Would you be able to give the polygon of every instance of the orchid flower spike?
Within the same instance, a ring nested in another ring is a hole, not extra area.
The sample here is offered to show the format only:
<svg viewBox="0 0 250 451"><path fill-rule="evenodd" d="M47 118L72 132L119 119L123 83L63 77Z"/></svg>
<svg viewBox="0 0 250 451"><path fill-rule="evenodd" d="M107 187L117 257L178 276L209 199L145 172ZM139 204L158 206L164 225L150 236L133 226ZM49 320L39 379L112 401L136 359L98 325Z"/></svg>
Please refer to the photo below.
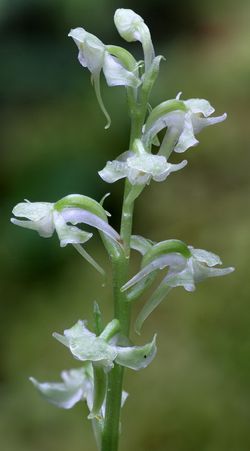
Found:
<svg viewBox="0 0 250 451"><path fill-rule="evenodd" d="M106 165L99 173L100 177L106 182L111 183L123 178L127 178L132 185L142 185L149 184L151 179L152 179L158 182L164 181L171 173L179 170L186 166L187 161L185 160L178 164L170 164L164 156L154 155L146 151L141 140L136 139L133 146L135 151L129 151L122 153L115 161L108 161Z"/></svg>
<svg viewBox="0 0 250 451"><path fill-rule="evenodd" d="M148 366L156 355L156 335L151 342L143 346L126 346L124 347L116 345L114 339L118 334L120 326L117 320L110 322L99 336L89 331L86 326L86 322L79 320L72 328L64 331L64 336L57 333L52 334L56 339L69 348L74 357L81 361L87 361L100 366L107 372L113 367L115 363L134 370L139 370Z"/></svg>
<svg viewBox="0 0 250 451"><path fill-rule="evenodd" d="M164 102L153 109L149 116L145 125L142 141L147 148L151 146L153 141L157 135L162 129L167 128L166 138L171 138L173 142L171 149L164 152L163 146L160 150L159 154L163 153L168 157L172 150L178 153L184 152L190 147L197 145L199 141L196 139L196 135L205 127L211 125L224 121L227 117L226 113L217 117L210 117L215 111L208 101L204 99L191 99L184 101L180 100L181 93L179 93L176 99Z"/></svg>
<svg viewBox="0 0 250 451"><path fill-rule="evenodd" d="M109 46L105 46L97 37L92 34L87 32L85 29L79 27L71 30L68 36L72 37L77 46L79 51L78 55L78 59L81 65L88 68L91 73L91 78L93 82L95 91L99 105L107 120L105 128L109 128L111 122L110 117L104 105L101 94L100 87L100 74L102 69L108 86L118 86L120 85L128 87L137 88L141 82L136 73L136 65L133 71L128 70L122 63L120 59L110 54L108 50ZM120 52L122 55L124 52Z"/></svg>
<svg viewBox="0 0 250 451"><path fill-rule="evenodd" d="M68 244L72 244L80 254L100 272L103 273L103 270L83 248L82 245L90 239L93 234L82 230L74 225L83 223L96 228L109 239L115 242L119 242L120 238L119 234L108 224L107 215L105 211L99 203L88 197L81 195L74 194L65 197L55 203L41 202L31 202L27 201L17 204L13 210L13 214L17 217L25 218L25 220L11 218L11 222L16 225L33 230L37 231L41 237L47 238L52 236L55 230L59 238L61 247L65 247Z"/></svg>
<svg viewBox="0 0 250 451"><path fill-rule="evenodd" d="M195 291L196 284L207 278L227 275L234 271L234 267L222 268L213 267L222 264L220 259L216 254L200 249L195 249L191 246L187 246L178 240L167 240L167 241L159 243L151 247L145 254L142 261L142 269L130 280L122 287L122 291L126 291L132 287L137 285L154 273L167 267L169 268L167 274L144 306L137 319L136 324L136 330L139 332L145 320L167 295L173 287L183 286L186 291Z"/></svg>
<svg viewBox="0 0 250 451"><path fill-rule="evenodd" d="M120 8L116 10L114 17L114 21L117 29L122 38L129 42L136 41L140 41L142 45L144 53L145 65L145 70L148 71L154 59L155 55L150 33L149 29L140 15L136 14L133 10Z"/></svg>

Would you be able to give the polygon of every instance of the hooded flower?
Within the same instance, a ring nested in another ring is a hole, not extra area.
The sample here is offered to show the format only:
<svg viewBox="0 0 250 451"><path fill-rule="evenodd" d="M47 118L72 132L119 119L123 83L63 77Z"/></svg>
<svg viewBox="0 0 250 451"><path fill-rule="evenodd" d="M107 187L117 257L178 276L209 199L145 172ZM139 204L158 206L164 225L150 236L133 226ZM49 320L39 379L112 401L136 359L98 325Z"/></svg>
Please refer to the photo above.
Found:
<svg viewBox="0 0 250 451"><path fill-rule="evenodd" d="M97 228L99 231L112 240L119 241L119 234L107 223L107 216L102 206L92 199L81 195L69 195L55 203L41 202L32 202L27 201L16 205L13 210L13 214L18 217L25 218L25 220L11 218L11 222L16 225L33 230L37 231L41 237L47 238L52 236L55 230L59 238L61 247L71 244L75 247L77 251L102 273L103 271L99 266L87 253L81 245L90 239L93 234L82 230L74 225L76 224L83 223Z"/></svg>
<svg viewBox="0 0 250 451"><path fill-rule="evenodd" d="M145 23L142 17L135 13L133 10L120 8L116 10L114 17L114 21L117 29L122 38L129 42L136 41L140 41L143 47L145 62L145 67L146 71L148 70L153 61L154 57L154 50L149 29Z"/></svg>
<svg viewBox="0 0 250 451"><path fill-rule="evenodd" d="M85 30L85 29L79 27L71 30L68 36L72 37L77 46L79 51L78 55L78 59L81 65L88 68L91 73L96 95L100 106L107 119L108 122L105 128L108 128L110 124L110 118L103 103L100 90L100 74L102 69L108 85L109 86L119 86L119 85L136 88L142 83L135 73L126 69L117 57L111 55L108 50L108 46L106 46L95 36Z"/></svg>
<svg viewBox="0 0 250 451"><path fill-rule="evenodd" d="M165 180L171 173L179 170L186 166L187 162L186 159L179 164L170 164L164 156L154 155L146 151L141 141L136 139L134 145L135 149L135 152L129 151L123 153L115 161L108 161L105 167L99 173L100 176L105 182L112 183L122 178L127 178L132 185L142 185L149 184L151 179L160 182Z"/></svg>
<svg viewBox="0 0 250 451"><path fill-rule="evenodd" d="M186 101L180 100L180 93L175 100L171 100L164 102L156 107L151 113L145 125L144 134L142 140L146 148L152 144L153 140L162 129L167 128L168 132L175 135L175 140L173 150L178 153L185 152L188 148L198 144L198 141L195 136L205 127L224 121L227 117L226 113L217 117L209 117L215 110L206 99L190 99Z"/></svg>
<svg viewBox="0 0 250 451"><path fill-rule="evenodd" d="M227 275L234 271L234 267L222 268L214 267L222 264L221 260L216 254L200 249L195 249L191 246L176 248L174 254L170 251L164 253L163 246L162 247L160 242L149 250L145 255L143 259L143 268L129 281L121 288L123 292L138 284L154 273L167 267L169 268L167 274L144 306L137 319L136 324L136 331L140 330L144 321L149 315L160 303L166 296L171 289L182 285L186 291L195 291L196 284L207 278ZM166 249L171 245L171 241L178 243L175 239L161 243L166 245ZM159 252L156 250L158 245Z"/></svg>

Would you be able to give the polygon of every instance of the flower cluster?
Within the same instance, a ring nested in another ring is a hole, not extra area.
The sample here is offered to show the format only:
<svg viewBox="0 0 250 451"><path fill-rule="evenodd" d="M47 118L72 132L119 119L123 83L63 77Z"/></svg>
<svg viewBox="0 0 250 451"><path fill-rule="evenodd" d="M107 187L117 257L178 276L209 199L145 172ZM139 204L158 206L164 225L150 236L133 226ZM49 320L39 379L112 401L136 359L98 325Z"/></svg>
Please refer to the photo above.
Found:
<svg viewBox="0 0 250 451"><path fill-rule="evenodd" d="M30 377L32 383L49 402L59 407L69 409L81 400L86 401L90 413L88 418L92 420L99 449L104 449L100 444L103 431L104 440L109 439L114 444L117 440L119 421L119 410L127 398L127 393L122 391L122 366L136 371L147 367L156 355L156 334L150 343L140 346L132 345L128 335L130 324L130 305L154 283L155 287L136 320L135 329L139 333L145 320L162 301L173 288L182 287L189 292L195 290L196 284L207 278L228 275L234 268L218 268L222 261L216 254L189 246L178 240L167 240L156 243L137 235L131 235L133 206L135 200L144 188L153 180L157 182L165 181L171 173L179 171L187 165L186 159L174 165L169 160L172 153L183 153L198 143L197 136L203 128L224 121L227 115L212 116L215 110L207 100L194 98L182 101L180 93L175 99L167 100L152 108L149 103L150 93L158 75L162 56L156 56L148 27L140 16L130 9L118 9L114 16L114 22L120 36L128 42L139 41L142 46L144 61L137 61L128 50L117 46L104 44L101 40L81 27L73 29L68 33L78 47L78 59L81 65L89 70L99 104L107 120L106 129L111 124L110 117L103 103L100 86L100 78L103 73L108 86L122 86L126 88L132 127L129 147L112 161L108 161L99 174L104 181L111 183L126 178L120 235L108 222L108 214L103 207L103 200L99 203L86 196L74 194L65 197L56 202L21 202L13 208L13 224L36 231L41 237L48 238L56 232L61 246L71 245L91 264L100 272L105 272L86 251L83 246L93 235L87 230L81 230L80 223L97 229L112 262L115 312L116 317L103 328L99 306L94 306L94 331L89 330L86 321L79 320L62 334L54 333L53 337L68 348L74 358L81 362L81 368L61 372L62 381L57 383L40 382ZM139 272L126 283L131 248L141 253L141 264ZM165 271L160 283L157 277L161 271ZM110 443L106 442L105 449L111 449ZM115 411L114 430L112 415Z"/></svg>
<svg viewBox="0 0 250 451"><path fill-rule="evenodd" d="M143 346L119 346L119 338L120 325L118 320L114 320L107 324L105 328L99 336L89 330L86 325L86 322L79 320L74 326L69 329L65 330L63 335L56 333L52 334L55 338L69 349L74 358L83 362L84 367L67 371L63 371L61 375L63 382L59 383L39 383L35 378L30 378L34 385L49 402L59 407L67 409L71 408L78 402L82 400L86 401L90 412L89 419L96 418L100 420L104 417L105 407L105 397L106 379L105 375L111 370L115 363L137 371L147 367L156 355L156 336L154 336L151 342ZM95 371L99 371L99 378L95 379ZM123 394L123 402L127 396L126 391ZM100 390L100 384L104 385L104 391ZM96 393L98 393L98 400L96 400Z"/></svg>

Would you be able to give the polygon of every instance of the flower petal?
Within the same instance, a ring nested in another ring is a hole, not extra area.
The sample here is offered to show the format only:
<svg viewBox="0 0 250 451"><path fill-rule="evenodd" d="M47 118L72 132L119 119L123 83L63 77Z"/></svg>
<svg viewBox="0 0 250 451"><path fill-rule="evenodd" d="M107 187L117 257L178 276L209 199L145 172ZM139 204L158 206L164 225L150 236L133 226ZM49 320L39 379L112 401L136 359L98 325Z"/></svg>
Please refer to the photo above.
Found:
<svg viewBox="0 0 250 451"><path fill-rule="evenodd" d="M105 167L100 171L98 173L102 179L108 183L113 183L123 178L127 177L128 171L126 162L121 162L117 160L113 160L115 161L108 161Z"/></svg>
<svg viewBox="0 0 250 451"><path fill-rule="evenodd" d="M152 342L147 344L143 346L121 347L116 347L117 352L116 363L134 370L139 370L147 367L151 362L155 356L157 351L156 342L156 334L153 338Z"/></svg>
<svg viewBox="0 0 250 451"><path fill-rule="evenodd" d="M141 84L141 80L132 72L124 68L118 59L106 52L104 59L103 70L108 86L128 86L136 88Z"/></svg>
<svg viewBox="0 0 250 451"><path fill-rule="evenodd" d="M87 397L89 390L91 390L91 382L84 368L75 369L68 371L64 371L60 374L64 382L58 383L50 383L48 382L40 383L35 379L31 377L30 380L33 384L47 401L56 406L61 408L68 409L72 408L76 403L83 399Z"/></svg>

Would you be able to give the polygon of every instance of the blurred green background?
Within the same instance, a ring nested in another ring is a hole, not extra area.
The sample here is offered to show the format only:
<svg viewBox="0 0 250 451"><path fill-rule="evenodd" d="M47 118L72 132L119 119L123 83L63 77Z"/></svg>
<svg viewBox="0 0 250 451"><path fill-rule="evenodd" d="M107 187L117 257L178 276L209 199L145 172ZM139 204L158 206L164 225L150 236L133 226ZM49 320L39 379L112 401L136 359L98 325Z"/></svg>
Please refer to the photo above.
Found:
<svg viewBox="0 0 250 451"><path fill-rule="evenodd" d="M98 300L108 322L112 315L110 282L103 288L98 274L68 247L60 250L57 237L45 241L34 233L9 224L12 206L26 198L32 201L54 201L69 193L83 193L99 200L108 190L112 193L105 206L112 213L111 224L118 226L123 182L108 187L98 178L97 170L127 148L129 127L124 89L103 87L103 97L114 122L108 132L103 129L105 122L96 102L89 75L77 62L77 50L67 35L70 28L83 26L106 42L128 46L140 58L140 46L122 42L113 25L112 17L116 7L130 7L143 16L150 27L157 52L166 56L152 99L152 106L183 91L183 98L209 98L218 115L228 111L227 122L202 131L199 147L187 151L188 167L179 173L174 174L163 184L152 183L144 192L136 208L134 231L155 240L179 238L193 245L219 253L226 267L234 264L238 270L227 278L212 279L200 284L193 295L177 288L146 323L139 342L144 342L158 331L158 356L147 370L137 373L127 372L125 383L130 396L123 410L121 451L250 451L250 331L249 280L250 246L249 179L250 157L249 149L250 55L250 1L150 0L141 1L90 0L0 0L1 56L0 87L1 112L0 183L1 276L0 448L5 451L93 451L95 447L84 404L67 412L46 404L27 381L30 374L41 380L57 380L62 369L77 365L64 348L51 337L53 330L62 331L79 318L91 318L92 300ZM87 244L89 251L105 266L108 260L96 239Z"/></svg>

